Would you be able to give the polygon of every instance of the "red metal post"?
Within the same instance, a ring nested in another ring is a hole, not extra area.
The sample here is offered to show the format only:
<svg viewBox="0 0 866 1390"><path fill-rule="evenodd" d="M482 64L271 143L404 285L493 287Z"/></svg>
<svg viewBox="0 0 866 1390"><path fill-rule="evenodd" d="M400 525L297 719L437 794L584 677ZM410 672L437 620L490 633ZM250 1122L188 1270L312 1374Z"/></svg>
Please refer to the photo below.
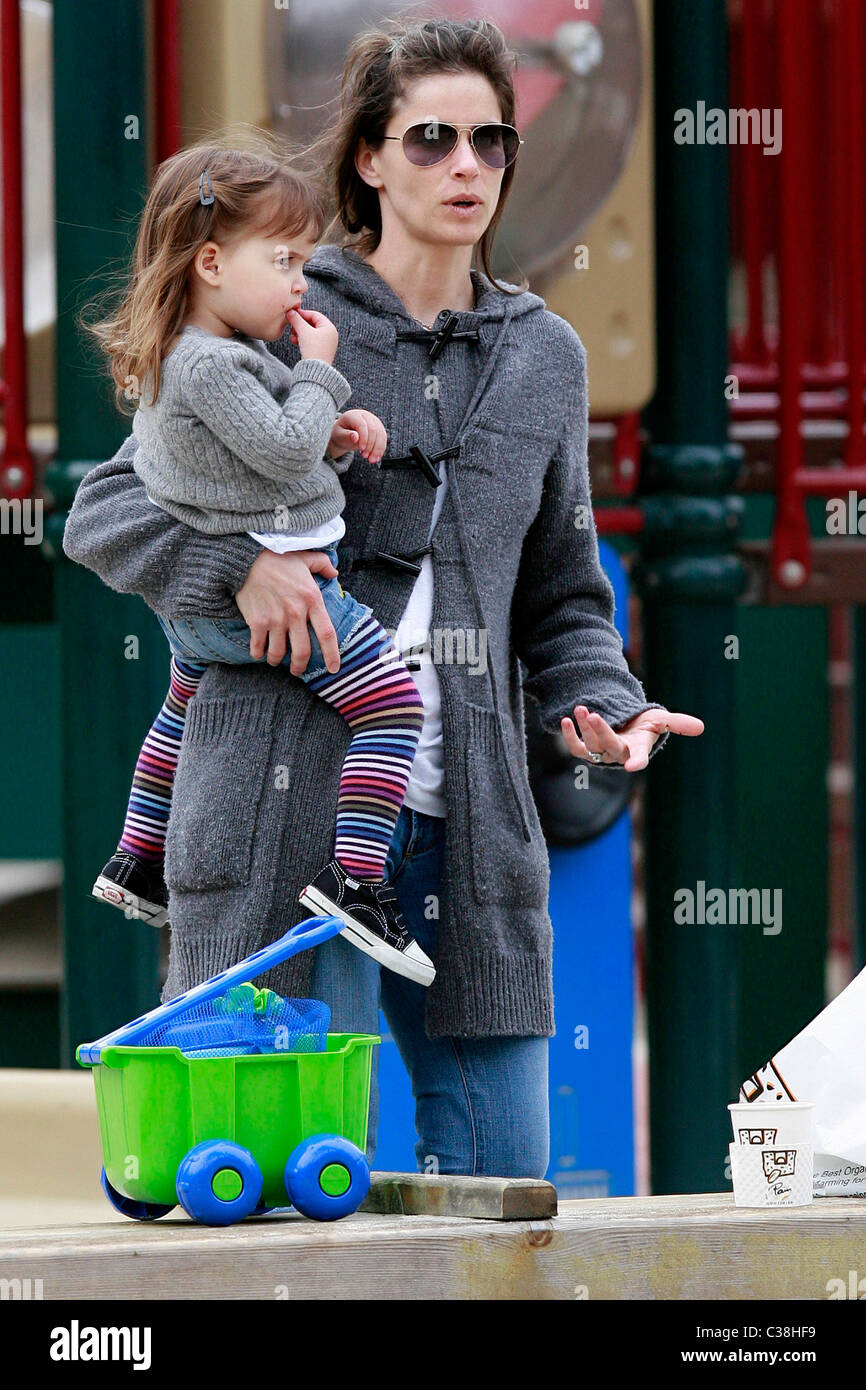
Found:
<svg viewBox="0 0 866 1390"><path fill-rule="evenodd" d="M180 93L181 89L181 32L178 0L153 0L153 79L155 163L159 164L180 148L182 138Z"/></svg>
<svg viewBox="0 0 866 1390"><path fill-rule="evenodd" d="M864 359L864 277L863 258L866 251L866 210L864 206L865 184L863 162L865 157L863 91L864 17L862 0L842 0L840 20L844 33L844 66L839 76L846 102L845 163L845 186L847 194L844 223L846 234L845 320L848 373L848 396L847 411L849 431L845 458L847 466L854 468L864 465L863 423Z"/></svg>
<svg viewBox="0 0 866 1390"><path fill-rule="evenodd" d="M773 566L777 582L786 587L800 587L810 575L809 527L803 499L793 477L802 460L800 393L807 325L802 284L803 277L815 275L815 266L804 260L802 248L808 239L809 202L813 194L806 159L809 121L816 119L802 99L801 36L809 30L811 0L786 0L778 25L777 44L780 102L782 113L782 147L780 155L779 241L779 365L780 421L776 476L777 505L773 537Z"/></svg>
<svg viewBox="0 0 866 1390"><path fill-rule="evenodd" d="M27 361L24 316L24 281L21 79L20 60L21 46L19 0L0 0L0 91L3 95L0 110L0 137L2 141L3 265L5 336L3 395L5 440L0 468L0 493L10 499L27 497L32 493L34 481L33 459L27 444Z"/></svg>
<svg viewBox="0 0 866 1390"><path fill-rule="evenodd" d="M645 518L641 507L621 507L611 506L596 508L593 513L597 532L601 534L635 534L641 532L645 527Z"/></svg>
<svg viewBox="0 0 866 1390"><path fill-rule="evenodd" d="M742 356L753 365L768 366L771 360L770 346L766 334L763 278L765 261L770 249L768 238L766 180L771 170L760 146L749 141L741 148L736 146L736 155L742 167L742 217L743 253L747 291L747 323L742 345ZM766 58L769 27L765 4L748 3L743 6L740 30L742 88L732 95L732 107L760 108L769 104L770 94L766 74Z"/></svg>

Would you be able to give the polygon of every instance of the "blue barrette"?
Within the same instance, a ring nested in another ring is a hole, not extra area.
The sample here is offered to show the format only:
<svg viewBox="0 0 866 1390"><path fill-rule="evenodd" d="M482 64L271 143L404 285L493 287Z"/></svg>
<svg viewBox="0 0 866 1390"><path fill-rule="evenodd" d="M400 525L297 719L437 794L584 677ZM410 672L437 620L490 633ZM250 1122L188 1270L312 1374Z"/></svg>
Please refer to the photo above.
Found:
<svg viewBox="0 0 866 1390"><path fill-rule="evenodd" d="M210 205L214 203L214 192L209 172L206 168L200 176L199 185L199 197L202 205ZM204 187L204 181L207 177L208 196L205 196Z"/></svg>

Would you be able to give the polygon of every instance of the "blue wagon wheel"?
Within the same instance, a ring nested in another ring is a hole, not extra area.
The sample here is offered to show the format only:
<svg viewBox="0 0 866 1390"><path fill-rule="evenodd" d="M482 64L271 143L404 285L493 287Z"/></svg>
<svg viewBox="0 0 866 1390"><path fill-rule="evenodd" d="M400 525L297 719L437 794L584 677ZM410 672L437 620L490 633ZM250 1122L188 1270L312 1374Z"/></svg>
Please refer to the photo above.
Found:
<svg viewBox="0 0 866 1390"><path fill-rule="evenodd" d="M262 1173L252 1154L241 1146L226 1140L206 1140L193 1147L179 1163L176 1179L176 1188L179 1202L190 1217L198 1223L220 1226L243 1220L255 1210L261 1200L263 1185Z"/></svg>
<svg viewBox="0 0 866 1390"><path fill-rule="evenodd" d="M108 1200L115 1209L128 1217L141 1221L148 1221L157 1219L174 1210L174 1204L166 1205L149 1203L124 1196L114 1188L108 1179L104 1167L102 1167L100 1177L101 1186Z"/></svg>
<svg viewBox="0 0 866 1390"><path fill-rule="evenodd" d="M286 1163L284 1178L287 1194L294 1207L305 1216L322 1221L335 1220L356 1211L370 1188L370 1171L365 1156L358 1147L340 1135L320 1134L301 1141L292 1152Z"/></svg>

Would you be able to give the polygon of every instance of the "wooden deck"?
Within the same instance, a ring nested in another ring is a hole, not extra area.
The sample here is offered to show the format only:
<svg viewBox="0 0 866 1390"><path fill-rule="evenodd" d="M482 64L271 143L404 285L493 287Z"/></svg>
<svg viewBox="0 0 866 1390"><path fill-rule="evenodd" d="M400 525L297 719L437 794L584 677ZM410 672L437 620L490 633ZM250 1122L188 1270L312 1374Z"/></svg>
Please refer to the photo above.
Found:
<svg viewBox="0 0 866 1390"><path fill-rule="evenodd" d="M848 1281L851 1270L866 1276L866 1199L817 1199L812 1206L787 1212L735 1209L729 1194L625 1198L563 1202L552 1219L508 1220L360 1213L333 1224L318 1224L287 1211L218 1230L195 1225L176 1213L151 1226L118 1218L102 1223L8 1230L0 1234L0 1280L42 1280L43 1299L367 1299L526 1300L827 1299L829 1279Z"/></svg>

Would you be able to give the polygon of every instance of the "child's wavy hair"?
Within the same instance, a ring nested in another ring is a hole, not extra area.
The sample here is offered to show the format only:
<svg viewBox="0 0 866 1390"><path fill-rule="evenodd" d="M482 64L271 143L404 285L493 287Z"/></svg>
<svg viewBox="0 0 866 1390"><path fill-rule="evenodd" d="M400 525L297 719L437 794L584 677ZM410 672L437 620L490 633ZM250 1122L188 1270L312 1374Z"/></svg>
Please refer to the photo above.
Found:
<svg viewBox="0 0 866 1390"><path fill-rule="evenodd" d="M519 58L496 23L487 19L420 18L410 9L384 18L379 25L361 30L348 46L340 86L340 108L337 117L299 157L303 166L313 172L322 164L330 173L331 221L323 233L325 240L341 235L341 242L365 257L380 244L382 228L379 192L362 179L355 166L355 152L361 136L374 150L382 147L385 128L398 99L404 97L409 83L432 74L472 72L485 77L495 91L504 124L515 124L516 103L513 75ZM489 267L492 245L515 174L515 162L504 170L497 207L477 246L476 256L487 278L504 294L516 294L529 287L525 277L514 291L498 283Z"/></svg>
<svg viewBox="0 0 866 1390"><path fill-rule="evenodd" d="M286 142L260 126L236 125L233 144L205 138L174 154L159 165L139 223L130 270L124 272L120 304L112 314L92 320L103 309L95 301L78 316L81 328L96 339L109 359L118 409L132 415L145 383L153 383L151 404L158 398L162 362L169 343L181 329L189 309L190 270L197 252L208 240L228 245L245 235L299 235L306 231L318 241L327 217L327 195L315 178L292 165ZM199 191L200 176L207 167L215 200L209 205L202 203Z"/></svg>

